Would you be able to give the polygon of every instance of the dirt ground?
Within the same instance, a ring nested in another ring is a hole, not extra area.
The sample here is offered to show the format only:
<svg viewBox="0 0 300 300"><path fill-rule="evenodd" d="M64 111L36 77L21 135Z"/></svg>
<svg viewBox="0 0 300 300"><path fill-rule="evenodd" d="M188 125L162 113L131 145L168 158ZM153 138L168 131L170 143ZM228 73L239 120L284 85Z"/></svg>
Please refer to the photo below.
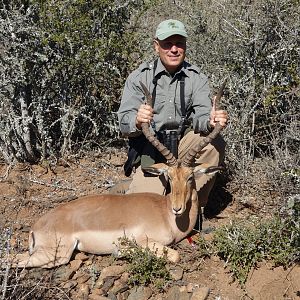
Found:
<svg viewBox="0 0 300 300"><path fill-rule="evenodd" d="M107 189L124 177L122 167L126 157L125 152L111 148L104 153L95 154L89 159L77 159L73 158L67 161L52 162L42 165L33 165L19 164L10 169L4 164L0 165L0 207L1 216L0 225L2 236L7 235L10 239L10 246L13 251L23 251L27 249L27 229L43 214L60 204L72 200L81 195L100 193L107 193ZM294 266L286 270L281 267L273 268L270 263L262 263L259 268L252 270L246 284L243 288L233 279L224 262L217 257L198 260L191 245L184 239L177 247L182 258L181 262L173 266L183 269L183 275L177 280L176 285L197 285L203 287L207 287L209 291L207 299L229 300L240 299L300 299L300 266ZM247 218L247 209L242 211L238 209L233 197L231 201L224 210L204 222L204 230L203 234L206 239L210 239L212 234L209 229L217 228L235 218L242 217ZM112 261L110 257L101 257L88 256L88 261L97 263L100 269L109 266ZM68 299L86 299L84 298L77 298L76 289L70 282ZM165 293L155 297L149 299L164 299ZM84 268L81 264L75 272L79 272ZM128 290L126 295L115 299L125 299L128 295ZM46 270L41 274L46 275L52 270ZM22 299L34 299L29 296ZM101 299L96 297L87 299Z"/></svg>

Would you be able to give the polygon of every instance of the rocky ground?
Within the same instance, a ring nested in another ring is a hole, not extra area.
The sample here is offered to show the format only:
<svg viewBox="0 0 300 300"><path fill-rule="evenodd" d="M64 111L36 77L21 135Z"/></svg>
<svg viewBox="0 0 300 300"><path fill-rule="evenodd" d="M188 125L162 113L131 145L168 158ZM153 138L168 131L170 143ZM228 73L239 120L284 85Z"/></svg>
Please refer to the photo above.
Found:
<svg viewBox="0 0 300 300"><path fill-rule="evenodd" d="M213 299L217 300L246 299L300 299L300 266L294 266L286 270L281 267L274 268L270 263L262 263L257 269L253 269L244 287L234 281L224 262L217 257L201 258L197 249L186 240L174 246L180 252L181 260L178 264L167 264L172 279L161 291L151 286L131 286L128 281L128 265L126 261L109 256L97 256L86 253L75 252L69 264L54 269L4 270L6 254L27 251L27 243L28 229L38 217L60 204L72 200L81 195L100 193L106 193L113 184L124 178L122 170L122 166L125 160L125 152L114 149L107 149L106 153L94 154L90 159L71 159L67 161L54 161L37 166L22 164L9 168L4 164L0 166L0 204L1 218L0 223L1 233L1 287L2 299L88 299L95 300L107 299L118 300L127 299L134 300L153 299L186 300ZM203 230L200 234L206 239L211 239L215 228L227 223L234 218L247 218L249 213L245 207L242 211L236 203L232 194L230 203L216 215L212 216L204 221ZM197 239L197 235L192 238Z"/></svg>

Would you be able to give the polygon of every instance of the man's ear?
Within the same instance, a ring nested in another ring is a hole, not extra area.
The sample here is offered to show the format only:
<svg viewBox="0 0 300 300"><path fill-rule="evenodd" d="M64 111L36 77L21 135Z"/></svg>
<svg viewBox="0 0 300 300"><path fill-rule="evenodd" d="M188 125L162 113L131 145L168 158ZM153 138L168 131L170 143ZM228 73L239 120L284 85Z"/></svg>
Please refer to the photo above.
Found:
<svg viewBox="0 0 300 300"><path fill-rule="evenodd" d="M158 53L159 55L159 48L158 50L159 46L158 42L155 38L153 41L153 47L157 54Z"/></svg>

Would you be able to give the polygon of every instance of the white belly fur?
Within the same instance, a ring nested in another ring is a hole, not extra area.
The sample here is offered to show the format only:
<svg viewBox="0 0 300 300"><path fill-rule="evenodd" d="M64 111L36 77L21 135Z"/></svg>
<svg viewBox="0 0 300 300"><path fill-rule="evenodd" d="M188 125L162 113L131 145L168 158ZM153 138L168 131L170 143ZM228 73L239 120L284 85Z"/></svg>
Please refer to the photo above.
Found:
<svg viewBox="0 0 300 300"><path fill-rule="evenodd" d="M137 227L129 230L107 231L85 231L74 233L73 236L74 240L78 240L77 250L78 250L95 254L108 254L113 253L117 250L120 238L126 237L130 240L134 240L138 243L142 241L155 241L160 243L164 245L168 245L172 243L173 239L171 235L166 236L166 235L162 233L154 239L150 232L149 234Z"/></svg>

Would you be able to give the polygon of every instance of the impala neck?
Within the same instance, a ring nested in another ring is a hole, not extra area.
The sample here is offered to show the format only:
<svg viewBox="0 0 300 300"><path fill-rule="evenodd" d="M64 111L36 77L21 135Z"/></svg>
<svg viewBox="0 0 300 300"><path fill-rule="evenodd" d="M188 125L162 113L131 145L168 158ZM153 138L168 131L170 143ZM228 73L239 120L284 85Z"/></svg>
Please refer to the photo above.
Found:
<svg viewBox="0 0 300 300"><path fill-rule="evenodd" d="M181 240L186 237L186 235L192 231L196 223L198 216L198 206L199 208L197 191L193 189L192 193L191 191L191 196L189 200L186 205L186 209L184 213L182 215L178 216L174 215L172 211L171 204L170 195L167 195L168 199L168 219L171 225L173 233L175 238L175 242L177 242Z"/></svg>

